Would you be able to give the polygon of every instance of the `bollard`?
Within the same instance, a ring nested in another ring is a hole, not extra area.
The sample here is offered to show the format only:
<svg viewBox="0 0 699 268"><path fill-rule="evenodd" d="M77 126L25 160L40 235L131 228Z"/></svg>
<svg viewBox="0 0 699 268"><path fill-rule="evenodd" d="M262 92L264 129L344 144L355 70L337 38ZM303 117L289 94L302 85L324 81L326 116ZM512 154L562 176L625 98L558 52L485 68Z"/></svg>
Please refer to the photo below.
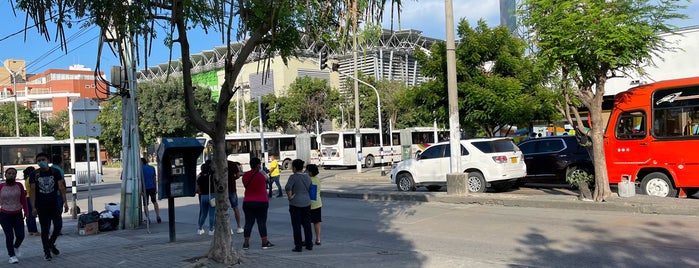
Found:
<svg viewBox="0 0 699 268"><path fill-rule="evenodd" d="M72 209L72 214L71 212L72 219L77 219L77 190L76 177L75 175L71 175L72 187L71 186L73 204Z"/></svg>
<svg viewBox="0 0 699 268"><path fill-rule="evenodd" d="M469 193L467 177L467 174L463 173L451 173L447 175L447 195L465 195Z"/></svg>

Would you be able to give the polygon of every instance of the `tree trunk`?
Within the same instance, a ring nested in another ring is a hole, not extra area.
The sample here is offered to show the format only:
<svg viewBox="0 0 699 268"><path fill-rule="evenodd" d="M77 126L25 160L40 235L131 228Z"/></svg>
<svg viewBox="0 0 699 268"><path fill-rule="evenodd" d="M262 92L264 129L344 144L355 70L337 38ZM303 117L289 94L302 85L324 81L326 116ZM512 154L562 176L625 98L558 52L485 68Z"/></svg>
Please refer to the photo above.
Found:
<svg viewBox="0 0 699 268"><path fill-rule="evenodd" d="M217 262L228 264L235 264L239 263L239 257L233 245L232 236L230 234L231 230L230 211L230 205L228 201L228 174L225 150L225 139L220 139L221 136L217 135L212 138L214 145L214 149L213 166L215 174L214 184L215 198L216 202L215 229L213 239L207 257Z"/></svg>
<svg viewBox="0 0 699 268"><path fill-rule="evenodd" d="M604 81L601 81L601 87L599 82L597 85L597 91L589 107L589 114L592 124L591 133L591 137L593 145L593 160L595 172L595 183L594 200L597 202L605 201L611 194L611 190L609 184L609 180L607 175L606 162L604 151L603 129L607 128L602 116L602 105L604 90Z"/></svg>

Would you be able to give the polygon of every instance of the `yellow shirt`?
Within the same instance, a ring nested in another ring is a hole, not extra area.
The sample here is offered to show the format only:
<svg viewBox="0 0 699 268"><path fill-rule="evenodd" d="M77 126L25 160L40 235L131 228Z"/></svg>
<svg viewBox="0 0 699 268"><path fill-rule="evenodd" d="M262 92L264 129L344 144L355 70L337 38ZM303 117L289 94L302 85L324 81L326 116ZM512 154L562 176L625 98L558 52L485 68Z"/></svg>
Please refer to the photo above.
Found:
<svg viewBox="0 0 699 268"><path fill-rule="evenodd" d="M280 172L278 163L279 162L275 159L271 161L270 166L270 176L273 177L280 176Z"/></svg>
<svg viewBox="0 0 699 268"><path fill-rule="evenodd" d="M317 185L317 193L316 200L311 200L311 209L316 209L322 207L321 196L320 191L321 193L321 187L319 178L315 177L311 177L311 183Z"/></svg>

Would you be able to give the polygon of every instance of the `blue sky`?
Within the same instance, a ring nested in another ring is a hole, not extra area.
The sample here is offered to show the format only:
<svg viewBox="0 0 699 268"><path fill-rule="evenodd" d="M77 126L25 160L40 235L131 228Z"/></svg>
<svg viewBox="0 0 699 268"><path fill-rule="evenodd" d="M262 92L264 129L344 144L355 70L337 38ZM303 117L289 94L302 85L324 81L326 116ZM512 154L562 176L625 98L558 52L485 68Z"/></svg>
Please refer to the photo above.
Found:
<svg viewBox="0 0 699 268"><path fill-rule="evenodd" d="M52 40L48 42L37 34L35 29L28 30L25 42L23 33L12 35L24 28L24 14L19 12L17 17L12 17L9 1L0 1L0 8L3 12L6 25L0 28L0 62L11 58L27 60L27 73L38 73L51 68L65 69L74 64L81 64L94 70L97 62L98 39L99 31L96 27L85 29L74 28L66 31L66 38L70 39L68 46L68 53L61 51L52 34ZM423 36L445 39L445 23L444 0L419 0L417 1L404 1L404 7L401 17L400 29L414 29L423 31ZM454 0L454 15L456 23L463 17L473 24L482 17L491 26L499 25L499 0ZM200 32L190 36L191 52L195 54L222 44L218 34L207 36ZM149 66L167 62L169 58L169 52L164 46L161 40L156 40L153 47L153 52L148 58ZM691 2L685 12L691 19L675 22L674 24L682 27L699 25L699 4ZM107 74L110 66L119 65L118 58L113 55L106 45L100 58L102 68ZM173 51L173 59L180 58L178 51ZM394 22L394 29L398 29L397 22ZM389 25L387 21L384 26L388 29ZM56 28L50 28L53 34Z"/></svg>

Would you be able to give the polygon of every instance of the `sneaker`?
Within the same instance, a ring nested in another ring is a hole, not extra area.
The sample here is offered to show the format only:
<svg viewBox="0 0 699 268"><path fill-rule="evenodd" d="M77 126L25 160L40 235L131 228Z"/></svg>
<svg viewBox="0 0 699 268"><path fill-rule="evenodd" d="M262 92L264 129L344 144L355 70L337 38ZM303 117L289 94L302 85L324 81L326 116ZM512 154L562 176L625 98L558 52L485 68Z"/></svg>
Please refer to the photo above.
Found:
<svg viewBox="0 0 699 268"><path fill-rule="evenodd" d="M157 217L157 223L161 223L162 221L160 217Z"/></svg>
<svg viewBox="0 0 699 268"><path fill-rule="evenodd" d="M244 243L243 246L243 250L248 250L249 248L249 244L248 243Z"/></svg>
<svg viewBox="0 0 699 268"><path fill-rule="evenodd" d="M15 256L18 257L22 257L22 255L19 248L14 248Z"/></svg>
<svg viewBox="0 0 699 268"><path fill-rule="evenodd" d="M202 235L206 232L202 229L199 229L198 232L199 235Z"/></svg>
<svg viewBox="0 0 699 268"><path fill-rule="evenodd" d="M52 254L57 255L61 254L60 253L60 252L55 246L54 244L50 249Z"/></svg>
<svg viewBox="0 0 699 268"><path fill-rule="evenodd" d="M11 256L13 257L10 257L8 262L11 264L15 264L19 262L17 257L15 256Z"/></svg>
<svg viewBox="0 0 699 268"><path fill-rule="evenodd" d="M240 234L244 233L244 229L242 228L237 228L236 233Z"/></svg>
<svg viewBox="0 0 699 268"><path fill-rule="evenodd" d="M45 252L45 260L47 261L51 261L52 259L52 258L51 254L47 252L46 254Z"/></svg>
<svg viewBox="0 0 699 268"><path fill-rule="evenodd" d="M214 235L214 231L213 230L209 230L211 231L208 231L208 235L213 236Z"/></svg>
<svg viewBox="0 0 699 268"><path fill-rule="evenodd" d="M268 249L275 246L273 245L275 244L270 243L272 242L267 241L266 243L262 245L262 249Z"/></svg>

